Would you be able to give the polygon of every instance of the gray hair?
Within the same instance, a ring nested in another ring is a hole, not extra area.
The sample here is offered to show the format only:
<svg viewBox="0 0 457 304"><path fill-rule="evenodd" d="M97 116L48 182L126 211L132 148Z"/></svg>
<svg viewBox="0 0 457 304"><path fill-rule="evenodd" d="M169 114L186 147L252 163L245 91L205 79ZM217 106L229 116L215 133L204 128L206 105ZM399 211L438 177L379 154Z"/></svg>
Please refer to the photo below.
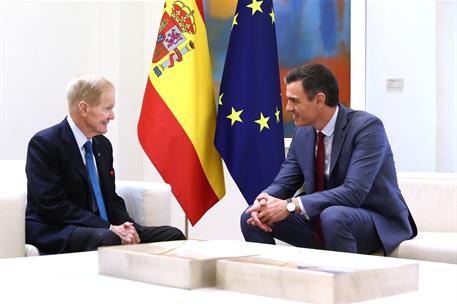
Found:
<svg viewBox="0 0 457 304"><path fill-rule="evenodd" d="M86 101L89 105L96 105L100 103L100 98L101 94L109 89L115 90L112 83L103 77L97 75L91 74L82 74L75 77L68 83L66 91L68 104L68 108L70 112L76 107L78 103L82 100Z"/></svg>

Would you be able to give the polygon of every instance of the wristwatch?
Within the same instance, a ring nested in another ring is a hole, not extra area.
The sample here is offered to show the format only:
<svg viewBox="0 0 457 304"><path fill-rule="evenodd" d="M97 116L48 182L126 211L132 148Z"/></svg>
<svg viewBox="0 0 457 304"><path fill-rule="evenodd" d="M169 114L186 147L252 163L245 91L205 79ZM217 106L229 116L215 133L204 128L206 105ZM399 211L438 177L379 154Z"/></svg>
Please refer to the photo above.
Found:
<svg viewBox="0 0 457 304"><path fill-rule="evenodd" d="M292 214L293 213L295 213L295 209L296 209L295 203L293 203L292 198L289 198L285 201L287 201L286 209Z"/></svg>

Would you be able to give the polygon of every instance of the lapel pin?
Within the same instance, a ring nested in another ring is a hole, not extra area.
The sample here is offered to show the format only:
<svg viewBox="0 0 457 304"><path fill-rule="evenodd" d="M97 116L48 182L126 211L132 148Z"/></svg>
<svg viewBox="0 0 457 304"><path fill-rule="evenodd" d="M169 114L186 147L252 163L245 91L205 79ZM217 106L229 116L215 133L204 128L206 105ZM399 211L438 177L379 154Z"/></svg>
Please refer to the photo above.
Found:
<svg viewBox="0 0 457 304"><path fill-rule="evenodd" d="M97 153L97 156L100 157L101 155L101 153Z"/></svg>
<svg viewBox="0 0 457 304"><path fill-rule="evenodd" d="M110 177L111 176L114 176L115 174L114 169L111 169L109 172Z"/></svg>

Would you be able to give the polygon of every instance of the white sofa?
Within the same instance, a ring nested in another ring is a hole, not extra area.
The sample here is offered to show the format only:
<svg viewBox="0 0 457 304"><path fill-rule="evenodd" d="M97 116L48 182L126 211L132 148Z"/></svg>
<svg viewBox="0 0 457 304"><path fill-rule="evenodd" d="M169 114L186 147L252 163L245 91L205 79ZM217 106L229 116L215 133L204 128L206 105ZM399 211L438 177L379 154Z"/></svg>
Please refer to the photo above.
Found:
<svg viewBox="0 0 457 304"><path fill-rule="evenodd" d="M30 245L25 245L25 221L26 189L25 164L23 160L0 160L0 258L27 256L39 255L39 253L35 247ZM116 181L116 187L117 193L125 200L128 212L133 219L140 224L149 226L160 225L170 225L171 219L171 189L169 184L161 183L138 181Z"/></svg>
<svg viewBox="0 0 457 304"><path fill-rule="evenodd" d="M424 260L457 264L457 173L408 173L400 172L398 176L399 184L406 201L415 219L419 232L416 238L403 242L392 252L391 256L395 257ZM25 188L26 182L24 170L24 161L0 160L0 257L11 257L37 254L35 247L25 246L24 220L25 208ZM150 225L171 224L170 204L171 196L170 185L163 183L128 181L117 181L117 192L126 200L128 210L132 217L141 224ZM223 221L233 220L237 222L237 218L230 219L224 218ZM12 174L17 176L12 178Z"/></svg>
<svg viewBox="0 0 457 304"><path fill-rule="evenodd" d="M402 242L390 255L394 257L452 263L457 264L457 174L453 173L412 173L402 172L398 174L399 186L413 216L417 225L418 231L418 235L413 239Z"/></svg>

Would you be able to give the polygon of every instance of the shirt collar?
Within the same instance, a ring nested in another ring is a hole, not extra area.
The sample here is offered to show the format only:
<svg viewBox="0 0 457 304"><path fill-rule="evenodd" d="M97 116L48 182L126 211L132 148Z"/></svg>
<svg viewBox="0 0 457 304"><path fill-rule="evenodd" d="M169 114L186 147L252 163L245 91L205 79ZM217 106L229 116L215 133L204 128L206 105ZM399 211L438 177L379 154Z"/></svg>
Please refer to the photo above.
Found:
<svg viewBox="0 0 457 304"><path fill-rule="evenodd" d="M333 135L335 127L337 117L339 110L339 106L337 106L335 111L332 117L325 127L320 131L327 137ZM317 129L316 131L318 132Z"/></svg>
<svg viewBox="0 0 457 304"><path fill-rule="evenodd" d="M88 140L92 141L92 139L88 139L84 134L78 127L73 120L70 115L67 115L67 122L68 122L74 136L76 140L78 146L81 151L84 145Z"/></svg>

